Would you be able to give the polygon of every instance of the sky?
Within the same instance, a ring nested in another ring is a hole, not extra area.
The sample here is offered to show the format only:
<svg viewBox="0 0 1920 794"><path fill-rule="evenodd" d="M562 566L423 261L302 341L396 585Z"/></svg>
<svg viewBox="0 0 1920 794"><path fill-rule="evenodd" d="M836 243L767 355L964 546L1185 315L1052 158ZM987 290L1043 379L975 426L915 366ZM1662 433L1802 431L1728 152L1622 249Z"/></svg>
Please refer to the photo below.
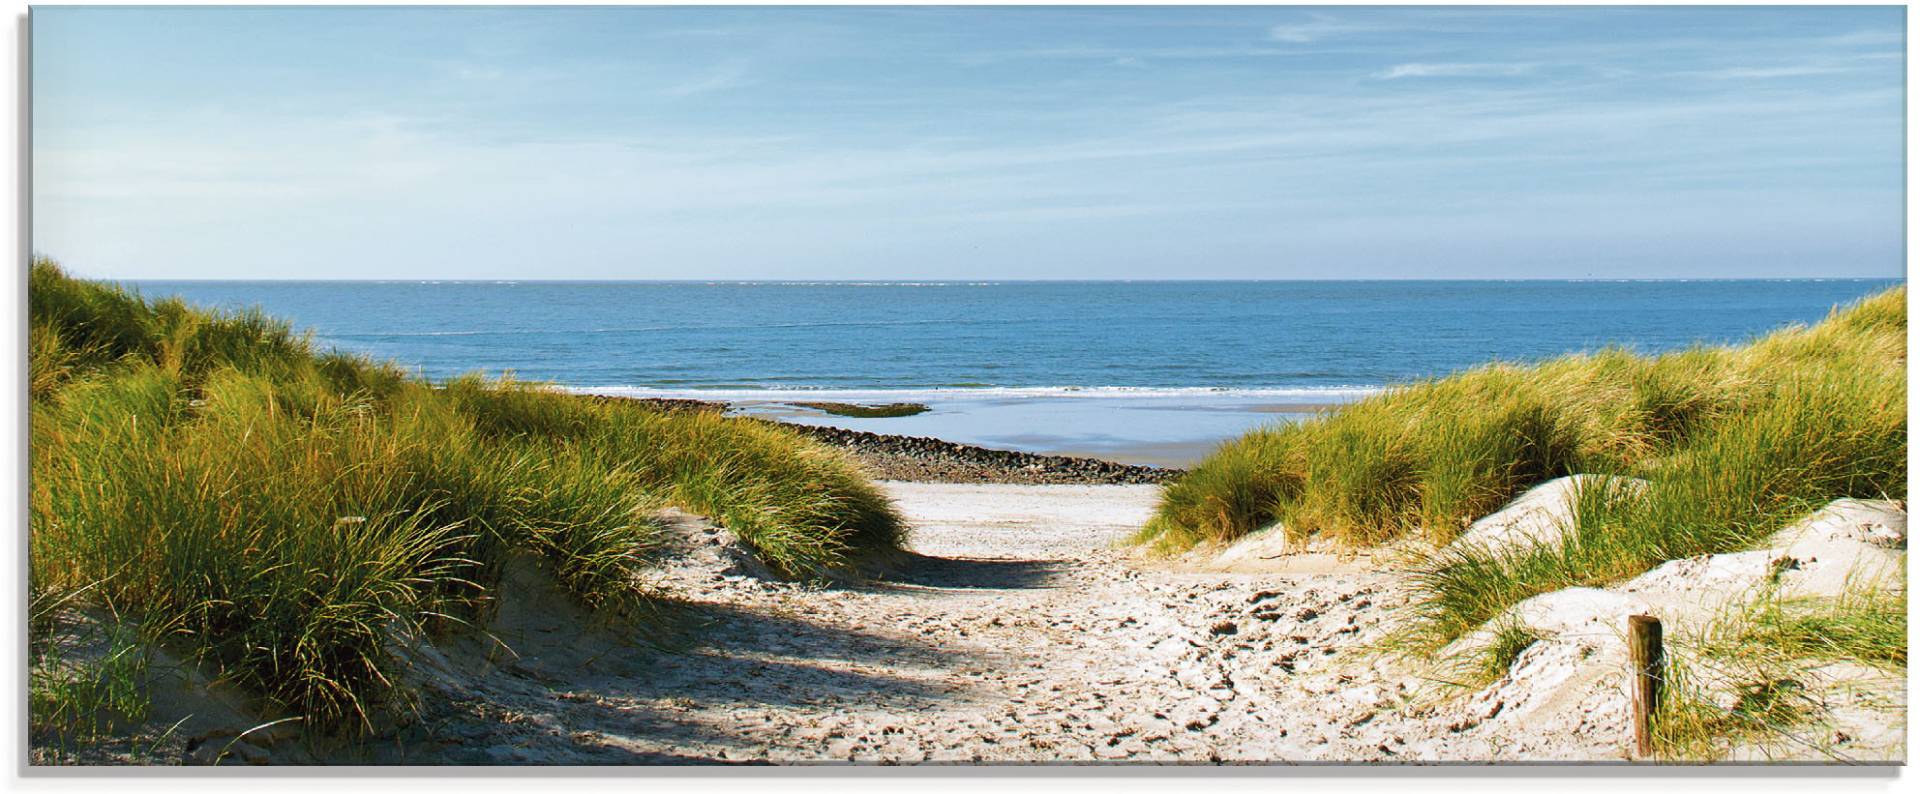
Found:
<svg viewBox="0 0 1920 794"><path fill-rule="evenodd" d="M1904 275L1904 9L1900 7L975 7L703 8L39 7L32 10L32 246L82 276L111 278L598 279L1692 278Z"/></svg>

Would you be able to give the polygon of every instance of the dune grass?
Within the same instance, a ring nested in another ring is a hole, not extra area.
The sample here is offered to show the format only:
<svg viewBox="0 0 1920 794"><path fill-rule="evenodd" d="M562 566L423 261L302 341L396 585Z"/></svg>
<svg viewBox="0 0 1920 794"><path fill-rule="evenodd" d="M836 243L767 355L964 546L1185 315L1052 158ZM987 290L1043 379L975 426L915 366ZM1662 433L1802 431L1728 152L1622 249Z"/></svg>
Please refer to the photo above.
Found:
<svg viewBox="0 0 1920 794"><path fill-rule="evenodd" d="M148 650L137 635L123 624L59 625L41 619L43 630L30 635L34 664L28 680L29 731L34 743L59 752L109 735L119 723L145 720L152 703L142 686L150 664ZM83 658L72 658L68 649L78 646L96 651Z"/></svg>
<svg viewBox="0 0 1920 794"><path fill-rule="evenodd" d="M1652 748L1657 757L1673 761L1702 762L1720 760L1734 744L1750 742L1798 745L1799 749L1816 746L1796 735L1817 716L1821 706L1807 694L1805 686L1793 677L1750 673L1738 680L1727 680L1727 673L1701 659L1687 660L1669 659L1665 672L1664 694L1650 721ZM1721 706L1707 693L1706 680L1727 688L1732 700L1731 708Z"/></svg>
<svg viewBox="0 0 1920 794"><path fill-rule="evenodd" d="M1875 703L1844 695L1845 690L1860 685L1822 670L1837 662L1864 666L1890 678L1905 678L1907 646L1904 576L1898 581L1854 581L1837 597L1784 597L1775 590L1731 607L1698 632L1678 640L1666 671L1669 692L1655 718L1654 735L1657 752L1672 759L1715 760L1741 742L1826 754L1836 760L1846 760L1841 751L1829 747L1831 732L1817 730L1838 701L1862 708L1904 711L1904 702L1888 699Z"/></svg>
<svg viewBox="0 0 1920 794"><path fill-rule="evenodd" d="M1204 541L1225 542L1277 521L1294 538L1318 536L1357 546L1413 536L1442 548L1470 524L1535 484L1570 473L1618 474L1647 479L1651 487L1630 489L1607 477L1577 493L1575 530L1565 543L1507 557L1465 548L1443 548L1416 575L1423 595L1412 647L1432 649L1493 618L1519 599L1564 587L1618 582L1672 558L1742 549L1835 497L1904 498L1906 481L1905 290L1902 286L1838 309L1816 327L1788 327L1741 347L1702 347L1651 357L1613 349L1525 366L1503 363L1397 388L1303 423L1257 431L1226 445L1166 490L1156 515L1135 539L1172 552Z"/></svg>
<svg viewBox="0 0 1920 794"><path fill-rule="evenodd" d="M1525 652L1542 639L1542 634L1516 621L1501 624L1494 632L1482 658L1481 678L1489 682L1506 674Z"/></svg>
<svg viewBox="0 0 1920 794"><path fill-rule="evenodd" d="M1876 582L1853 582L1840 596L1828 598L1783 598L1774 593L1743 606L1738 612L1724 617L1703 633L1702 651L1721 659L1756 663L1769 659L1776 661L1852 662L1894 670L1906 669L1908 649L1903 581L1890 588Z"/></svg>
<svg viewBox="0 0 1920 794"><path fill-rule="evenodd" d="M399 680L394 639L455 629L484 615L509 555L532 554L585 606L646 632L659 603L636 576L661 550L657 508L670 504L713 517L782 572L796 576L830 575L889 559L900 546L902 525L889 503L846 458L775 426L623 402L582 400L540 386L467 377L437 387L352 355L319 352L286 325L257 313L204 312L174 300L151 302L113 286L71 279L43 259L30 273L30 588L38 599L74 592L139 626L149 638L184 650L280 709L302 715L310 724L351 731L369 727Z"/></svg>

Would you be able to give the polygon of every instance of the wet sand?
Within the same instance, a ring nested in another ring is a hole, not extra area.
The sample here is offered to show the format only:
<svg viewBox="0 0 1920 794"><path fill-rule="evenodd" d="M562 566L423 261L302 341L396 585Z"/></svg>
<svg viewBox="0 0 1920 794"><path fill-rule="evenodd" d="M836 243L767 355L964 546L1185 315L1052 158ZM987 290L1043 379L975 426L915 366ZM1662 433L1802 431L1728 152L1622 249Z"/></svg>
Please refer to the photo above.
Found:
<svg viewBox="0 0 1920 794"><path fill-rule="evenodd" d="M1336 402L1259 402L1222 396L1193 395L1176 397L1031 397L933 401L927 403L932 410L912 416L883 418L843 417L779 402L740 402L732 404L732 412L798 424L835 427L880 434L934 438L989 449L1096 458L1125 464L1180 468L1192 466L1223 442L1260 427L1304 419L1343 404Z"/></svg>

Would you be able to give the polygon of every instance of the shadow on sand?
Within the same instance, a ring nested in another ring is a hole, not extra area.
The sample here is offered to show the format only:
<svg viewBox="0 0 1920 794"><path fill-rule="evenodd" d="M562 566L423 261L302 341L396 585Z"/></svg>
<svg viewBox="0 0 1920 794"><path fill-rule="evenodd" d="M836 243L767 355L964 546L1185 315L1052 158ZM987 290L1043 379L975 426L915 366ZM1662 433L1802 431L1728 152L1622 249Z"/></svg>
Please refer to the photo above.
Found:
<svg viewBox="0 0 1920 794"><path fill-rule="evenodd" d="M1043 560L937 557L909 553L898 571L887 576L883 582L941 589L1039 589L1057 586L1057 580L1073 566L1073 562L1062 560Z"/></svg>
<svg viewBox="0 0 1920 794"><path fill-rule="evenodd" d="M686 640L661 647L634 640L608 645L558 613L516 638L516 656L489 673L462 682L465 705L447 703L438 716L391 746L335 759L362 763L493 764L681 764L738 761L781 741L783 728L767 719L768 712L789 711L829 715L854 705L894 713L916 713L969 694L950 681L967 670L1001 669L1015 662L1010 656L938 643L920 636L918 624L885 617L790 608L776 601L749 605L696 601L668 605L675 632ZM882 580L826 587L855 600L891 592L928 597L990 589L1054 588L1074 561L953 558L909 554L897 570ZM531 612L564 612L549 604L528 606Z"/></svg>

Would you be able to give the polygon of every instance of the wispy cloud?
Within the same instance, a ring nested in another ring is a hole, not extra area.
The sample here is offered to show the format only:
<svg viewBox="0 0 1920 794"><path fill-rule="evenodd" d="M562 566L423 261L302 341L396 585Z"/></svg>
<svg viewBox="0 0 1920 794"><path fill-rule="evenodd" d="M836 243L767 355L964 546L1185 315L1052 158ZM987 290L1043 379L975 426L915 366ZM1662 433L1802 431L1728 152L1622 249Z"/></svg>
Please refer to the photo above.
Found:
<svg viewBox="0 0 1920 794"><path fill-rule="evenodd" d="M1738 67L1698 72L1697 75L1711 79L1775 79L1835 74L1850 71L1848 67L1831 66L1799 65L1794 66L1760 67Z"/></svg>
<svg viewBox="0 0 1920 794"><path fill-rule="evenodd" d="M462 80L468 80L489 81L498 80L506 76L506 71L498 67L471 63L449 63L446 68L452 76Z"/></svg>
<svg viewBox="0 0 1920 794"><path fill-rule="evenodd" d="M1531 63L1407 63L1394 66L1378 73L1377 78L1387 80L1410 78L1483 77L1502 77L1523 75L1533 71L1539 65Z"/></svg>
<svg viewBox="0 0 1920 794"><path fill-rule="evenodd" d="M1309 22L1277 25L1269 28L1269 38L1276 41L1294 44L1311 43L1332 37L1375 30L1377 26L1348 22L1323 14L1314 14Z"/></svg>
<svg viewBox="0 0 1920 794"><path fill-rule="evenodd" d="M1536 272L1572 249L1654 273L1753 273L1761 260L1801 273L1812 260L1896 269L1901 250L1902 58L1897 9L1848 12L1885 19L1882 33L1812 12L1619 10L1569 12L1154 10L936 12L516 11L511 32L454 30L419 47L365 45L400 59L340 58L344 72L312 71L298 48L311 34L291 23L278 35L288 56L202 63L184 55L227 33L156 39L126 25L137 50L106 61L94 35L47 26L35 62L34 243L97 273L240 276L263 264L342 275L523 273L528 260L566 261L547 276L674 276L696 262L711 276L762 277L772 270L856 276L897 272L904 251L932 273L971 274L990 263L1047 276L1282 275L1335 265L1358 275L1404 274L1411 261L1473 273ZM1277 250L1311 265L1273 265Z"/></svg>
<svg viewBox="0 0 1920 794"><path fill-rule="evenodd" d="M1356 10L1345 16L1309 12L1307 21L1274 25L1268 28L1268 39L1288 44L1307 44L1337 39L1388 34L1463 34L1486 33L1522 14L1519 9L1401 9L1397 13L1383 14L1376 9Z"/></svg>
<svg viewBox="0 0 1920 794"><path fill-rule="evenodd" d="M752 82L749 77L750 69L744 61L732 61L723 64L708 74L667 87L661 93L667 96L681 98L711 93L744 86Z"/></svg>
<svg viewBox="0 0 1920 794"><path fill-rule="evenodd" d="M1178 61L1278 57L1297 57L1301 53L1281 47L1219 46L1191 47L1103 47L1076 46L1009 50L959 52L952 56L956 62L970 66L992 65L1015 60L1083 60L1104 61L1120 65L1135 65L1145 61Z"/></svg>

